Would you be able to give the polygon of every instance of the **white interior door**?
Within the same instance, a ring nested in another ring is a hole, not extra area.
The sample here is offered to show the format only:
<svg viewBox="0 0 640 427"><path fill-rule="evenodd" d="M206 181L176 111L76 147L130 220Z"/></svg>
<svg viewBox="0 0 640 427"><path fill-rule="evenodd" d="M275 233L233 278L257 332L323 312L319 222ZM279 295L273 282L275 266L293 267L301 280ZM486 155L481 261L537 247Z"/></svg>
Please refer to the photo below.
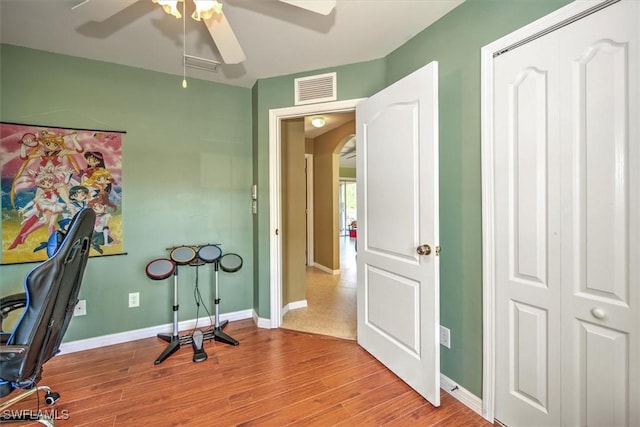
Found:
<svg viewBox="0 0 640 427"><path fill-rule="evenodd" d="M640 49L639 39L640 3L634 0L614 4L494 59L494 80L496 299L496 418L507 425L628 426L640 425L640 244L640 137L639 133Z"/></svg>
<svg viewBox="0 0 640 427"><path fill-rule="evenodd" d="M549 54L556 48L558 32L516 49L495 59L495 170L496 283L496 419L509 426L560 426L560 304L560 221L558 209L560 199L558 98L559 84L557 55Z"/></svg>
<svg viewBox="0 0 640 427"><path fill-rule="evenodd" d="M358 343L434 405L440 406L439 387L439 258L436 254L439 243L438 202L438 165L437 62L432 62L361 103L356 107L357 141L358 251L357 268Z"/></svg>
<svg viewBox="0 0 640 427"><path fill-rule="evenodd" d="M568 425L595 426L640 426L640 420L640 100L640 1L624 0L580 20L565 29L559 55L564 62L561 71L561 86L567 89L560 105L565 114L561 122L562 158L562 249L560 258L562 277L562 394L568 397L563 403L563 422Z"/></svg>

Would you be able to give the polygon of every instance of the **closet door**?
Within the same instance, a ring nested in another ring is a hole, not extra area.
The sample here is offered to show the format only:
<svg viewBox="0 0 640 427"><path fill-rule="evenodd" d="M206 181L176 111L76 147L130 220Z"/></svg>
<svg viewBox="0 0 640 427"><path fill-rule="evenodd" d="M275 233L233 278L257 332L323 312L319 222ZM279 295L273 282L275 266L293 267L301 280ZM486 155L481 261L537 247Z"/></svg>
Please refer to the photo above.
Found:
<svg viewBox="0 0 640 427"><path fill-rule="evenodd" d="M597 426L640 426L638 382L640 323L638 304L640 300L640 202L640 152L638 95L640 91L639 44L640 4L636 1L623 1L608 7L561 30L560 54L561 86L566 96L561 96L562 188L562 253L561 257L562 287L562 357L563 421L564 425Z"/></svg>
<svg viewBox="0 0 640 427"><path fill-rule="evenodd" d="M638 95L640 91L638 29L640 22L640 2L621 1L495 58L494 62L496 269L496 418L507 425L627 426L640 424L639 406L640 310L640 151Z"/></svg>
<svg viewBox="0 0 640 427"><path fill-rule="evenodd" d="M496 294L496 419L508 425L559 426L561 418L561 356L560 326L561 310L560 240L559 109L559 77L556 51L558 40L557 32L497 57L494 62L495 82L494 106L495 157Z"/></svg>

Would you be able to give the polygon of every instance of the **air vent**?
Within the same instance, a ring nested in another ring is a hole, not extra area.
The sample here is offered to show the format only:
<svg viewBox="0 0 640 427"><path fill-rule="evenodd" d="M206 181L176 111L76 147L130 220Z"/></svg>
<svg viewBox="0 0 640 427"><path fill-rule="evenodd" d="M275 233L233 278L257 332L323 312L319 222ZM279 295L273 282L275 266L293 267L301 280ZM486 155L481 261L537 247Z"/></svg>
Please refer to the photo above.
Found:
<svg viewBox="0 0 640 427"><path fill-rule="evenodd" d="M222 65L219 62L203 58L189 55L184 55L184 63L186 67L194 68L211 72L217 72L219 65Z"/></svg>
<svg viewBox="0 0 640 427"><path fill-rule="evenodd" d="M295 105L299 105L323 102L334 101L337 99L337 95L336 72L300 78L295 79L294 83L295 87Z"/></svg>

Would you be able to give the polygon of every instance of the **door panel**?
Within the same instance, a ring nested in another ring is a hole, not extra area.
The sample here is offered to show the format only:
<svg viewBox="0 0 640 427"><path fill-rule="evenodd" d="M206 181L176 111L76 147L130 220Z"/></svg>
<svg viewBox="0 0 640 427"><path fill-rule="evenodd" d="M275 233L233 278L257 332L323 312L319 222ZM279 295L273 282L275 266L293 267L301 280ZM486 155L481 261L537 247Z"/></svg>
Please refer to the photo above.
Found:
<svg viewBox="0 0 640 427"><path fill-rule="evenodd" d="M393 104L376 113L365 125L364 171L366 175L365 200L368 215L365 227L377 232L367 232L367 250L402 258L417 264L417 257L414 249L419 239L419 209L417 196L419 188L419 171L418 167L420 135L417 131L416 119L419 112L419 105L416 101L405 104ZM391 216L389 211L392 206L400 206L404 209L395 209ZM403 141L396 145L395 141Z"/></svg>
<svg viewBox="0 0 640 427"><path fill-rule="evenodd" d="M358 343L434 405L439 406L439 261L434 251L438 243L438 172L437 63L431 63L359 104L356 110L357 133L358 262ZM418 255L417 246L427 243L432 249L431 255Z"/></svg>
<svg viewBox="0 0 640 427"><path fill-rule="evenodd" d="M547 245L547 190L546 186L547 154L546 140L548 100L546 94L548 84L546 74L534 68L526 68L508 90L512 107L510 121L514 126L511 137L513 145L508 161L511 172L509 176L510 197L509 218L511 241L511 272L512 280L525 284L547 287L546 255Z"/></svg>
<svg viewBox="0 0 640 427"><path fill-rule="evenodd" d="M579 392L579 400L582 404L579 420L575 424L593 426L630 426L628 417L629 399L627 383L629 379L629 334L590 323L577 321L580 359L578 366L584 373Z"/></svg>
<svg viewBox="0 0 640 427"><path fill-rule="evenodd" d="M366 309L365 316L365 322L379 334L384 336L416 357L420 358L419 337L419 313L417 309L419 298L419 282L397 275L392 272L379 269L368 265L365 280ZM402 307L402 310L389 310L389 307Z"/></svg>
<svg viewBox="0 0 640 427"><path fill-rule="evenodd" d="M512 327L510 335L513 346L511 353L510 369L513 382L511 386L512 394L525 403L542 411L547 411L548 405L548 392L549 386L547 353L547 332L549 328L547 310L521 303L510 301L510 318L509 323Z"/></svg>
<svg viewBox="0 0 640 427"><path fill-rule="evenodd" d="M556 261L560 255L560 215L553 208L559 204L560 193L558 101L551 95L558 92L557 59L547 53L558 42L553 33L535 43L527 44L495 59L495 122L496 270L496 418L507 425L560 425L560 358L560 275L559 265Z"/></svg>
<svg viewBox="0 0 640 427"><path fill-rule="evenodd" d="M625 65L629 58L624 45L596 39L594 44L585 46L581 57L574 62L572 79L578 84L575 92L573 116L576 124L583 131L575 140L573 158L575 165L574 215L576 230L576 245L583 250L576 254L577 273L574 278L576 287L585 298L598 297L628 303L628 234L626 228L628 213L628 140L624 134L627 127L628 82Z"/></svg>
<svg viewBox="0 0 640 427"><path fill-rule="evenodd" d="M638 249L640 218L639 200L640 180L637 170L640 166L638 104L640 73L640 45L639 41L640 5L637 1L621 1L579 21L563 31L565 35L558 49L564 64L561 68L561 79L565 92L566 107L561 129L563 145L562 159L563 177L562 231L567 240L562 249L563 314L563 366L572 367L563 372L563 385L568 397L562 416L569 424L621 426L640 424L638 405L630 403L640 401L638 388L640 351L640 276L637 265L640 255Z"/></svg>

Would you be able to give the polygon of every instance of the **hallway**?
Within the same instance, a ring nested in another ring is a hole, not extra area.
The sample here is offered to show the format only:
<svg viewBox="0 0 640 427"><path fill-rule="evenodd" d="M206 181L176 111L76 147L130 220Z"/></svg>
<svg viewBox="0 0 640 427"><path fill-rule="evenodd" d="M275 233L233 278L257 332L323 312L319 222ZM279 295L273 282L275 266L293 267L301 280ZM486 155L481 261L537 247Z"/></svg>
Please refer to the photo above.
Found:
<svg viewBox="0 0 640 427"><path fill-rule="evenodd" d="M355 239L343 236L340 242L340 274L332 275L314 267L307 267L306 278L307 307L291 310L284 315L282 324L283 328L332 336L346 339L355 340L357 331L356 316L356 289L357 277L355 243Z"/></svg>

